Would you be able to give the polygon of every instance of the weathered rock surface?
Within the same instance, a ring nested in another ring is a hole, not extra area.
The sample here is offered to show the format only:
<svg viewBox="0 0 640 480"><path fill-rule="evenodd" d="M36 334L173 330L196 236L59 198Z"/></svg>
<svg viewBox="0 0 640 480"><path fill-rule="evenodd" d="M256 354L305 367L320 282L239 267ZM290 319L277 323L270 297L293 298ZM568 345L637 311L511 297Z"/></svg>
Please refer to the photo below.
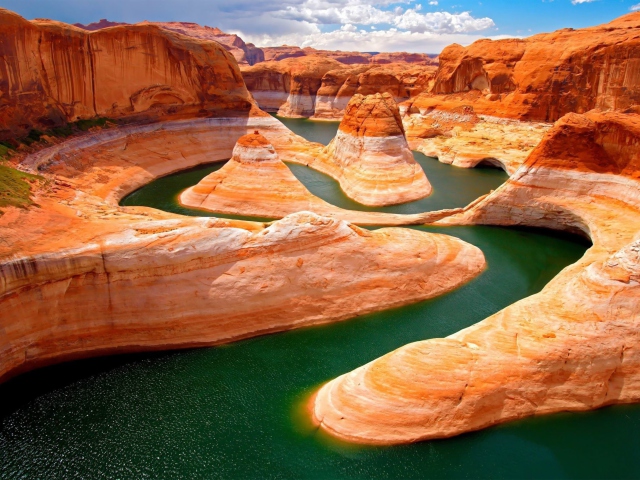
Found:
<svg viewBox="0 0 640 480"><path fill-rule="evenodd" d="M215 344L264 333L348 318L363 313L405 304L445 292L478 274L485 264L479 249L453 238L401 229L383 229L372 233L338 220L310 213L299 213L271 224L179 216L147 208L118 208L118 199L152 179L205 162L229 157L236 138L259 128L284 158L301 160L316 146L294 135L272 117L235 118L205 118L116 128L74 138L26 157L20 167L45 175L49 180L36 194L37 209L7 208L0 218L0 375L0 381L31 368L68 359L111 353Z"/></svg>
<svg viewBox="0 0 640 480"><path fill-rule="evenodd" d="M316 95L321 85L323 76L329 71L341 67L340 63L334 60L318 56L305 56L298 58L290 58L280 61L263 62L248 68L242 68L242 74L248 89L263 110L276 112L280 115L288 117L309 117L313 115L315 109Z"/></svg>
<svg viewBox="0 0 640 480"><path fill-rule="evenodd" d="M246 116L255 106L245 86L233 57L217 43L183 36L152 25L119 26L90 32L62 23L50 21L28 21L8 10L0 9L0 139L24 135L33 127L44 129L67 122L96 116L125 117L140 120L156 119L166 115L218 115L230 111Z"/></svg>
<svg viewBox="0 0 640 480"><path fill-rule="evenodd" d="M581 232L591 237L593 245L581 260L565 269L539 293L520 301L477 324L443 339L434 339L410 344L323 385L313 402L313 415L325 430L346 440L368 443L401 443L449 436L532 415L564 411L582 411L616 403L640 401L640 115L592 112L585 115L569 114L558 121L522 167L507 183L467 209L464 213L441 221L445 224L527 225Z"/></svg>
<svg viewBox="0 0 640 480"><path fill-rule="evenodd" d="M511 175L521 166L549 129L552 124L533 122L527 122L496 117L476 115L472 107L468 107L449 110L433 110L423 115L419 113L407 114L406 107L400 106L402 112L404 109L403 124L411 148L432 157L437 157L440 162L464 168L471 168L481 165L489 165L502 168Z"/></svg>
<svg viewBox="0 0 640 480"><path fill-rule="evenodd" d="M217 28L197 24L188 22L145 22L188 36L204 40L215 41L219 43L228 51L233 55L239 65L252 65L266 60L262 49L257 47L251 43L246 43L238 35L226 33Z"/></svg>
<svg viewBox="0 0 640 480"><path fill-rule="evenodd" d="M196 185L185 190L180 196L180 201L183 205L219 213L272 218L280 218L293 213L303 211L310 211L323 216L346 221L359 225L397 225L420 224L436 220L452 213L452 211L432 212L410 215L401 215L373 212L351 211L336 207L315 196L300 182L280 159L275 149L264 136L255 132L239 139L233 151L231 159L219 170L208 175Z"/></svg>
<svg viewBox="0 0 640 480"><path fill-rule="evenodd" d="M438 66L439 62L439 57L436 55L417 53L396 52L384 52L372 56L370 62L373 64L386 64L402 62L423 65Z"/></svg>
<svg viewBox="0 0 640 480"><path fill-rule="evenodd" d="M371 95L377 93L389 93L398 102L404 101L428 89L433 81L437 68L433 66L422 66L402 64L386 64L381 66L365 65L349 68L341 68L327 72L322 79L322 84L317 94L313 118L329 120L342 120L345 108L354 94Z"/></svg>
<svg viewBox="0 0 640 480"><path fill-rule="evenodd" d="M351 198L365 205L386 205L402 203L426 197L431 193L431 187L422 169L414 159L405 136L398 108L392 96L386 93L366 96L354 95L348 105L336 136L314 161L310 166L330 175L338 181L343 191Z"/></svg>
<svg viewBox="0 0 640 480"><path fill-rule="evenodd" d="M416 99L414 106L420 109L433 107L434 102L458 102L459 106L472 104L477 114L528 120L552 122L569 112L583 113L595 108L605 111L616 110L621 111L640 103L640 63L637 52L640 47L640 13L631 13L604 25L577 30L564 29L523 39L492 40L480 40L465 48L455 44L445 48L440 56L440 65L431 94L436 96L435 100L426 94Z"/></svg>

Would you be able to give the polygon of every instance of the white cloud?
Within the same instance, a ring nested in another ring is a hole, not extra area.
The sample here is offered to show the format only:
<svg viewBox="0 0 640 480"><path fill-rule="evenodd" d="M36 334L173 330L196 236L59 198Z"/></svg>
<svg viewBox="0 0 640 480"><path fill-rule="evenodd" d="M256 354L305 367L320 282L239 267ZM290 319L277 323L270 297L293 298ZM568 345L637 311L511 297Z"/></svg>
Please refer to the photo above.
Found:
<svg viewBox="0 0 640 480"><path fill-rule="evenodd" d="M476 34L419 32L400 31L396 28L369 31L345 29L344 25L341 29L330 32L318 32L310 34L262 35L253 35L241 32L239 34L242 38L255 44L261 46L297 45L303 47L309 46L320 49L351 51L368 51L387 52L398 51L436 53L440 52L444 47L454 43L467 45L481 38L490 38L494 40L511 37L505 36L488 37Z"/></svg>
<svg viewBox="0 0 640 480"><path fill-rule="evenodd" d="M638 4L633 5L630 7L630 11L640 11L640 3Z"/></svg>
<svg viewBox="0 0 640 480"><path fill-rule="evenodd" d="M457 13L441 12L420 13L420 5L404 10L400 7L390 10L383 10L371 4L360 4L355 0L351 0L345 5L341 6L321 0L306 0L299 5L293 6L289 5L282 10L272 13L276 17L285 19L325 25L339 24L370 25L388 25L411 32L458 33L474 32L483 30L494 26L493 20L487 17L481 18L475 18L468 12Z"/></svg>
<svg viewBox="0 0 640 480"><path fill-rule="evenodd" d="M571 4L572 3L574 5L586 3L590 3L596 0L572 0Z"/></svg>

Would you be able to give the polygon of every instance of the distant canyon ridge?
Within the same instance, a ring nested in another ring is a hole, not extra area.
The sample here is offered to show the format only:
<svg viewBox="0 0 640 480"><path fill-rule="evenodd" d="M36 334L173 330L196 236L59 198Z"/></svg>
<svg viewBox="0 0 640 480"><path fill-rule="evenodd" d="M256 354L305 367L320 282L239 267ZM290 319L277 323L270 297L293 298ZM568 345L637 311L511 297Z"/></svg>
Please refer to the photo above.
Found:
<svg viewBox="0 0 640 480"><path fill-rule="evenodd" d="M370 64L377 65L401 62L423 65L438 66L438 55L434 54L399 52L383 53L372 53L319 50L309 47L304 48L286 45L275 47L257 47L251 43L245 43L243 39L237 35L226 33L217 28L186 22L142 22L157 25L168 30L204 40L212 40L219 43L232 54L240 66L251 66L261 62L276 61L292 58L317 55L333 59L341 63L350 65L361 64ZM78 23L73 25L84 30L93 31L115 26L130 25L122 22L112 22L106 19L102 19L99 21L85 25Z"/></svg>

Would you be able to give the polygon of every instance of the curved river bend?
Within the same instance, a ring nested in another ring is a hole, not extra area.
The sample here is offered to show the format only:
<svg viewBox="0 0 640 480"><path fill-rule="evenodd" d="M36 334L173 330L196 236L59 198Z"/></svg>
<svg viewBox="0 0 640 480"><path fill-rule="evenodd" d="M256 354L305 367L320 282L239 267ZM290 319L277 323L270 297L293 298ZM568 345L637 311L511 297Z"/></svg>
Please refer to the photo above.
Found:
<svg viewBox="0 0 640 480"><path fill-rule="evenodd" d="M219 347L158 354L144 354L87 360L55 366L28 373L0 386L0 478L507 478L603 478L640 476L640 407L618 406L587 413L554 415L520 421L449 439L395 447L362 447L340 443L311 428L302 407L309 394L322 383L412 341L449 335L540 289L565 266L577 260L589 245L575 238L537 231L476 226L443 228L415 227L454 235L482 248L489 268L474 281L449 294L425 302L333 324L254 338ZM462 170L416 155L434 187L433 197L391 209L403 213L461 206L506 180L502 171L490 169ZM124 205L142 204L184 214L203 214L177 205L174 196L222 164L198 168L156 180L123 200ZM345 198L333 180L304 167L291 168L313 193L343 208L365 208ZM287 126L308 138L328 142L338 125L286 119Z"/></svg>

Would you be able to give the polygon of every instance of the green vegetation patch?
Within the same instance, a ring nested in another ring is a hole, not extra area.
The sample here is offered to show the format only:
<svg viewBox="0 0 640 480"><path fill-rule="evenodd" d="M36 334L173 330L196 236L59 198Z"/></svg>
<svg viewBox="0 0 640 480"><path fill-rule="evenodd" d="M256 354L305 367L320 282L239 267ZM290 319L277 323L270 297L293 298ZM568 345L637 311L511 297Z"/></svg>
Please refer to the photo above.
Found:
<svg viewBox="0 0 640 480"><path fill-rule="evenodd" d="M26 208L34 204L31 198L31 184L45 179L41 176L29 174L0 164L0 215L2 215L2 208L12 206L22 208Z"/></svg>
<svg viewBox="0 0 640 480"><path fill-rule="evenodd" d="M108 118L102 117L98 117L96 118L84 120L80 120L74 123L77 128L85 132L92 128L97 126L104 127L109 120Z"/></svg>
<svg viewBox="0 0 640 480"><path fill-rule="evenodd" d="M11 149L10 147L4 144L0 143L0 159L6 156L8 156L7 155Z"/></svg>

